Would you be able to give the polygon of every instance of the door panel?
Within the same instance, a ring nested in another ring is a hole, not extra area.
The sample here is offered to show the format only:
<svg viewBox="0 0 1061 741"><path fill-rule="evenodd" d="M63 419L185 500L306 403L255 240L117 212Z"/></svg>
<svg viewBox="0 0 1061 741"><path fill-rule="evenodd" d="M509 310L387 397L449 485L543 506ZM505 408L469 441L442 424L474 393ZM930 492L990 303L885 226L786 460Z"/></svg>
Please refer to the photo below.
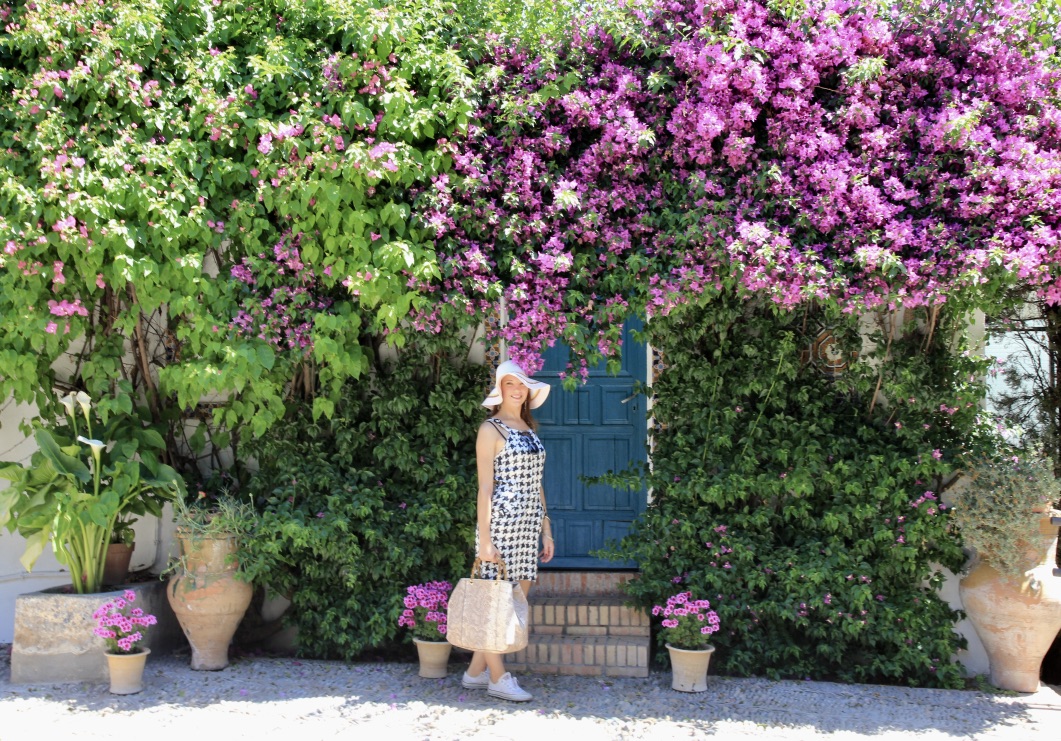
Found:
<svg viewBox="0 0 1061 741"><path fill-rule="evenodd" d="M567 550L575 556L585 559L589 559L589 553L595 546L597 540L595 530L596 523L586 520L577 520L567 519L562 521L561 531ZM555 566L551 561L550 565Z"/></svg>
<svg viewBox="0 0 1061 741"><path fill-rule="evenodd" d="M574 434L556 434L541 438L546 448L546 472L543 483L546 493L546 500L553 528L560 513L576 511L578 504L576 498L578 485L575 449L578 442Z"/></svg>
<svg viewBox="0 0 1061 741"><path fill-rule="evenodd" d="M632 408L627 400L631 389L624 387L602 389L602 405L601 424L606 425L627 425L636 424L635 420L631 419Z"/></svg>
<svg viewBox="0 0 1061 741"><path fill-rule="evenodd" d="M583 464L583 474L587 476L597 476L613 471L619 471L627 467L630 458L629 441L605 435L592 434L586 436L583 448L586 454ZM586 510L615 511L631 508L625 497L620 502L620 495L624 493L612 487L601 484L594 484L585 487L585 497L584 506Z"/></svg>

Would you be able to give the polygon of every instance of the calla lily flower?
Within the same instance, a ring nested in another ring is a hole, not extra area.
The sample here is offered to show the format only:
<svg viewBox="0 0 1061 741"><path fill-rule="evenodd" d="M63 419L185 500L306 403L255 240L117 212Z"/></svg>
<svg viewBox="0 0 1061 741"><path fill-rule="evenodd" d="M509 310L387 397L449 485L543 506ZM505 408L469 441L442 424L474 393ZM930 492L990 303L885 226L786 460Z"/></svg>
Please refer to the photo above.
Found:
<svg viewBox="0 0 1061 741"><path fill-rule="evenodd" d="M88 445L92 448L94 456L98 458L102 450L106 447L106 443L96 439L91 439L80 435L76 438L80 442Z"/></svg>
<svg viewBox="0 0 1061 741"><path fill-rule="evenodd" d="M72 392L60 398L60 402L64 407L68 416L74 417L74 394Z"/></svg>
<svg viewBox="0 0 1061 741"><path fill-rule="evenodd" d="M90 407L92 400L90 396L82 390L76 393L75 399L79 406L80 406L88 426L88 431L91 435L91 421L89 415Z"/></svg>

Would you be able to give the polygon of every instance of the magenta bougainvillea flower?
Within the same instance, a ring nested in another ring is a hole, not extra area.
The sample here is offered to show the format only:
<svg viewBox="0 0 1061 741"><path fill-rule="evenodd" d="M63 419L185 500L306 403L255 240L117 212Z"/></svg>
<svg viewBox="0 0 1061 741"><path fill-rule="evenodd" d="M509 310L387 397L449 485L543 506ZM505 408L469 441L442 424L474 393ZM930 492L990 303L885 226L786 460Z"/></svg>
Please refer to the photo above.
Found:
<svg viewBox="0 0 1061 741"><path fill-rule="evenodd" d="M441 176L422 199L424 222L435 231L443 269L442 280L424 288L441 299L417 324L429 329L448 308L462 314L493 311L503 295L511 321L495 331L513 347L513 356L533 367L541 347L563 336L585 354L610 357L619 349L616 327L632 308L652 316L728 285L790 308L809 301L834 302L847 311L941 304L959 295L976 297L986 286L1024 281L1051 302L1061 301L1058 235L1061 112L1052 101L1060 79L1041 53L1021 42L1024 17L1008 6L985 18L963 5L898 20L877 9L849 2L813 0L793 19L758 1L638 3L631 11L645 22L638 42L617 46L610 35L593 28L578 29L558 59L531 56L518 47L497 48L479 71L486 88L468 137L456 144L454 177Z"/></svg>

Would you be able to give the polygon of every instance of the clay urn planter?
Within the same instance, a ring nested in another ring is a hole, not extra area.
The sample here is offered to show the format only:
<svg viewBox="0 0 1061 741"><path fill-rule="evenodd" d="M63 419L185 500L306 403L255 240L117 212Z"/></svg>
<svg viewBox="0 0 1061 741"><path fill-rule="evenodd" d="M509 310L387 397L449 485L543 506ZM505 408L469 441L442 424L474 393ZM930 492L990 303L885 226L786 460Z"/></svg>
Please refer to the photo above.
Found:
<svg viewBox="0 0 1061 741"><path fill-rule="evenodd" d="M191 666L193 670L219 670L227 667L230 642L252 599L253 589L251 585L239 579L236 574L238 566L233 557L236 551L237 541L235 536L206 537L179 530L177 535L182 555L180 564L170 580L167 589L168 600L192 648Z"/></svg>
<svg viewBox="0 0 1061 741"><path fill-rule="evenodd" d="M1061 628L1061 578L1053 575L1059 529L1050 523L1050 512L1039 518L1040 526L1038 532L1028 536L1028 568L1025 581L1020 583L1003 575L989 563L981 561L960 583L959 590L964 607L990 659L990 682L999 688L1031 693L1039 689L1042 660Z"/></svg>
<svg viewBox="0 0 1061 741"><path fill-rule="evenodd" d="M1037 452L1014 449L1000 442L995 451L969 462L966 476L953 490L951 519L967 547L975 553L970 570L960 582L959 591L965 611L987 653L990 664L990 682L997 687L1020 692L1036 692L1040 685L1041 662L1061 627L1061 578L1053 576L1059 529L1049 521L1060 513L1050 507L1059 490L1050 460Z"/></svg>
<svg viewBox="0 0 1061 741"><path fill-rule="evenodd" d="M707 675L711 657L715 649L713 646L695 650L683 649L666 644L670 657L672 669L672 689L683 692L703 692L707 690Z"/></svg>
<svg viewBox="0 0 1061 741"><path fill-rule="evenodd" d="M423 678L442 678L448 676L448 661L453 646L447 641L428 641L417 638L413 639L418 651L419 668L418 675Z"/></svg>
<svg viewBox="0 0 1061 741"><path fill-rule="evenodd" d="M150 649L144 649L140 652L131 654L123 654L106 652L109 681L109 691L113 694L123 695L139 693L143 688L143 676Z"/></svg>
<svg viewBox="0 0 1061 741"><path fill-rule="evenodd" d="M251 505L225 492L213 497L200 491L196 500L178 499L174 504L174 520L177 525L176 536L180 549L180 557L170 568L171 575L167 588L167 597L192 649L191 668L195 670L220 670L227 666L230 643L252 599L253 587L240 571L238 558L242 541L254 525L257 515Z"/></svg>

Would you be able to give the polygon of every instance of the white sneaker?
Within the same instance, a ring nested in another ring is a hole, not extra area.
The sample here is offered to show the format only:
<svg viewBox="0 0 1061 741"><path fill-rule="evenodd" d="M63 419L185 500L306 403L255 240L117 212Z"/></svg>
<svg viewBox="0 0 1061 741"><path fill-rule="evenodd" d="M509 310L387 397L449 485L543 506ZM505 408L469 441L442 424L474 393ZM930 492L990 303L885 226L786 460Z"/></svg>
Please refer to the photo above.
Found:
<svg viewBox="0 0 1061 741"><path fill-rule="evenodd" d="M495 683L491 681L488 686L487 694L493 697L509 700L515 702L525 702L532 699L532 695L521 688L516 679L509 673L507 672Z"/></svg>
<svg viewBox="0 0 1061 741"><path fill-rule="evenodd" d="M485 668L479 676L472 676L465 670L461 682L463 688L470 689L487 689L489 685L489 670Z"/></svg>

